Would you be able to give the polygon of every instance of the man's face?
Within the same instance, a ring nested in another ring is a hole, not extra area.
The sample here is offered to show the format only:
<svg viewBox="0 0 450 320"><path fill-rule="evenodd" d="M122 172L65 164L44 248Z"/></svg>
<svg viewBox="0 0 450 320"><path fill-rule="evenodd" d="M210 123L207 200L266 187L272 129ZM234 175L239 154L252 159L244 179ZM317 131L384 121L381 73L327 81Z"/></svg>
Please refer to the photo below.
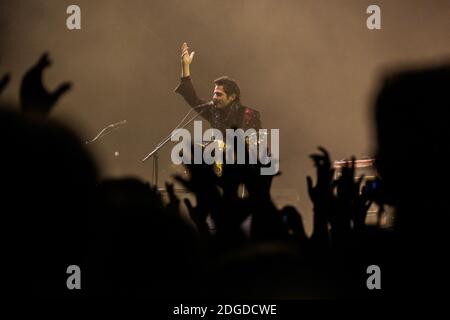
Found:
<svg viewBox="0 0 450 320"><path fill-rule="evenodd" d="M220 109L222 109L226 107L231 104L234 100L236 95L232 94L228 96L225 92L223 88L223 86L218 86L216 85L214 90L213 101L214 101L216 106Z"/></svg>

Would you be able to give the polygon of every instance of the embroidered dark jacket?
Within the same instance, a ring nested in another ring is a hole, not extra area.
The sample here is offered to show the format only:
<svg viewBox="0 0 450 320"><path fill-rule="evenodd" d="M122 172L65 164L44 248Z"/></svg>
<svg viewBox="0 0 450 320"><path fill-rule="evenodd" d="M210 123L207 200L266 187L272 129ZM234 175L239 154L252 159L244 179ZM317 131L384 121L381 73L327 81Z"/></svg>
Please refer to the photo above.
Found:
<svg viewBox="0 0 450 320"><path fill-rule="evenodd" d="M260 114L256 110L243 106L239 103L233 103L232 105L222 110L213 106L214 107L205 107L206 109L202 112L201 116L210 123L211 127L218 129L225 135L225 129L242 128L244 131L251 128L257 130L261 128ZM194 88L190 77L182 77L180 83L174 91L182 96L191 107L193 107L205 103L206 101L198 97ZM204 108L200 108L195 111L199 112Z"/></svg>

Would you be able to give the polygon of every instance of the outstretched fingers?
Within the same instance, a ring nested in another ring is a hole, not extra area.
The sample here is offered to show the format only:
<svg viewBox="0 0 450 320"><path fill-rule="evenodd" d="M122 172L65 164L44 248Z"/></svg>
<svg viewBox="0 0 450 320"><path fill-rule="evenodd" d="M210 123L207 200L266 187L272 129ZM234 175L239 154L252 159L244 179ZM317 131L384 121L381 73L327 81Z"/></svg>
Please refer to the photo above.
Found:
<svg viewBox="0 0 450 320"><path fill-rule="evenodd" d="M59 86L52 94L52 99L54 103L64 94L72 88L72 84L69 82L65 82Z"/></svg>
<svg viewBox="0 0 450 320"><path fill-rule="evenodd" d="M185 56L184 55L189 53L189 48L186 42L185 41L181 47L181 57Z"/></svg>
<svg viewBox="0 0 450 320"><path fill-rule="evenodd" d="M315 153L310 155L311 160L312 159L316 166L325 167L323 166L329 167L331 166L331 162L330 157L328 151L324 148L320 146L319 145L318 150L321 152L319 153Z"/></svg>

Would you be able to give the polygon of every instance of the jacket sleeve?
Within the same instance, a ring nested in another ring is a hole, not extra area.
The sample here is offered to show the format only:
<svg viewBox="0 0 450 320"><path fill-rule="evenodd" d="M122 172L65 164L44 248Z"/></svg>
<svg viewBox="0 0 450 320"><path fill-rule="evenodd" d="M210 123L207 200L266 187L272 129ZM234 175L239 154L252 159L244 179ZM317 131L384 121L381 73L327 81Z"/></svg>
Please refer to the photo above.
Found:
<svg viewBox="0 0 450 320"><path fill-rule="evenodd" d="M191 78L189 76L187 77L182 77L179 84L174 90L174 92L181 95L190 106L194 108L196 106L202 104L206 102L206 100L200 99L197 94L194 88ZM209 121L210 117L207 109L206 111L201 114L202 117ZM196 109L197 112L201 112L203 109Z"/></svg>

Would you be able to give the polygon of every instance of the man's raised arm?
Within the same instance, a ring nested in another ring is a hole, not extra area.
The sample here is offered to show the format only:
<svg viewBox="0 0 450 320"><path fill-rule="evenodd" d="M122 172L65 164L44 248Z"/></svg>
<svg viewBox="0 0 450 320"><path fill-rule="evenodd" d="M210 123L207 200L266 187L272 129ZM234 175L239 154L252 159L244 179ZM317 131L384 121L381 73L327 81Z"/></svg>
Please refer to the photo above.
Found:
<svg viewBox="0 0 450 320"><path fill-rule="evenodd" d="M190 78L190 64L192 63L194 52L189 53L189 48L186 42L181 45L181 79L180 83L174 91L182 96L191 107L197 106L206 102L206 101L199 98L196 93ZM205 117L204 113L202 117Z"/></svg>

